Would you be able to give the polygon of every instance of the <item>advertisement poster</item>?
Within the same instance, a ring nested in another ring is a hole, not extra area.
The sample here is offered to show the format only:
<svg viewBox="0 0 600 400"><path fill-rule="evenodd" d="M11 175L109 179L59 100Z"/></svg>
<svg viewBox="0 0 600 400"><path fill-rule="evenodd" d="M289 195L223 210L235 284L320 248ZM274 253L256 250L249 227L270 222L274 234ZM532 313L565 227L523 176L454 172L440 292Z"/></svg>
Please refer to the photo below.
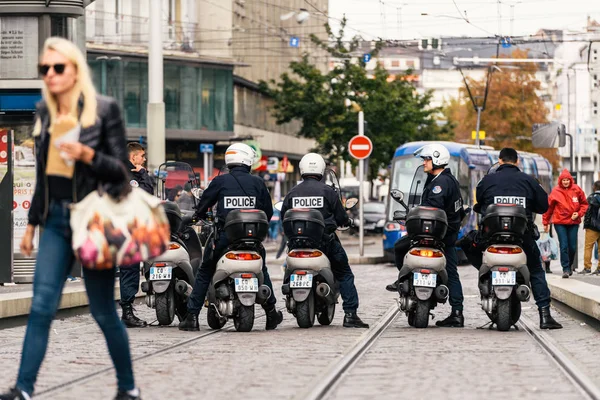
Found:
<svg viewBox="0 0 600 400"><path fill-rule="evenodd" d="M14 176L13 184L14 190L13 197L13 246L15 254L21 254L19 249L21 240L25 232L28 221L28 214L35 187L35 168L34 143L31 133L31 125L18 126L14 128L14 143L13 155ZM34 248L37 248L39 231L36 228L36 236L34 239Z"/></svg>

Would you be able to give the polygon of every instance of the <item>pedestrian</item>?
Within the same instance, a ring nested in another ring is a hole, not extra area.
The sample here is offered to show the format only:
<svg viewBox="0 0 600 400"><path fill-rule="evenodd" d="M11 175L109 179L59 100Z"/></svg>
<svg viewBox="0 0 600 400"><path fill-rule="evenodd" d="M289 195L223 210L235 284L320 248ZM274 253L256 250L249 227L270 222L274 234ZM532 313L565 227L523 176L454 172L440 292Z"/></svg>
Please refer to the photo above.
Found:
<svg viewBox="0 0 600 400"><path fill-rule="evenodd" d="M582 274L591 273L592 261L592 250L596 244L596 259L598 258L597 251L599 245L600 247L600 181L596 181L593 185L594 192L586 199L589 205L584 217L585 242L584 253L584 268ZM596 275L600 275L600 262L593 273Z"/></svg>
<svg viewBox="0 0 600 400"><path fill-rule="evenodd" d="M177 200L177 203L181 211L194 211L195 201L192 193L191 192L191 183L186 183L180 192L179 197Z"/></svg>
<svg viewBox="0 0 600 400"><path fill-rule="evenodd" d="M450 161L450 153L444 145L436 143L424 146L414 154L422 159L424 171L427 175L421 198L421 205L438 208L446 213L448 224L448 228L443 240L445 246L446 268L448 274L449 302L451 306L451 314L443 320L435 322L438 327L464 327L463 304L464 298L458 270L458 258L455 245L464 213L463 208L463 201L458 181L452 174L450 168L447 167ZM402 268L405 256L409 250L412 238L407 235L398 240L395 244L395 263L399 272ZM387 285L386 290L394 292L398 292L400 281L396 280L393 284Z"/></svg>
<svg viewBox="0 0 600 400"><path fill-rule="evenodd" d="M575 184L571 175L567 169L564 169L558 179L558 184L552 191L548 199L549 205L547 212L544 213L543 218L544 231L549 232L549 223L553 223L555 229L557 234L560 248L560 259L563 272L563 278L567 278L572 275L577 247L577 237L579 226L588 206L585 194L581 188Z"/></svg>
<svg viewBox="0 0 600 400"><path fill-rule="evenodd" d="M137 317L134 313L133 304L140 285L140 263L128 265L119 265L120 297L120 305L122 309L122 314L121 319L127 328L141 328L147 326L147 322ZM127 166L130 171L130 180L129 182L132 187L139 187L150 194L154 194L154 188L152 180L144 166L146 159L146 152L144 147L140 143L132 142L127 144L128 156L128 162Z"/></svg>
<svg viewBox="0 0 600 400"><path fill-rule="evenodd" d="M33 284L33 297L25 335L16 386L6 393L0 395L0 400L25 400L31 398L38 373L47 349L50 326L58 308L66 278L70 272L74 257L71 241L70 216L70 205L79 201L102 185L108 195L117 200L126 189L129 182L125 165L127 158L124 123L117 103L112 99L96 94L84 55L74 43L62 38L50 37L44 44L39 71L43 79L43 100L37 104L33 134L36 152L36 185L29 212L26 232L21 242L21 252L28 256L32 253L35 230L38 225L44 228L41 234ZM117 313L114 298L115 268L108 270L94 270L83 268L83 275L91 313L103 332L116 372L118 383L117 400L140 399L140 392L135 386L127 332Z"/></svg>
<svg viewBox="0 0 600 400"><path fill-rule="evenodd" d="M530 273L532 290L540 316L540 329L561 329L562 325L552 318L550 307L550 291L548 287L539 249L535 241L540 237L534 223L533 214L545 213L548 209L548 196L542 187L535 179L518 168L518 152L512 148L503 148L499 154L499 166L495 173L486 175L478 184L476 190L477 205L484 216L488 205L500 203L521 205L525 208L528 220L527 230L523 236L522 246L527 258L527 265ZM479 252L479 260L477 268L481 266L481 252Z"/></svg>

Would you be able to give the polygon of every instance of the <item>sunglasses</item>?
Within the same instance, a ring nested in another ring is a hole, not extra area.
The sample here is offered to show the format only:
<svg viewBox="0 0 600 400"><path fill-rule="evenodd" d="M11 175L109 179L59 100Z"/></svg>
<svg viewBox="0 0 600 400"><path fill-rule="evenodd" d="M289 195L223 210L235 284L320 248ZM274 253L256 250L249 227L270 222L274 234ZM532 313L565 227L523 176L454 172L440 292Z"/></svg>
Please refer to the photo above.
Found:
<svg viewBox="0 0 600 400"><path fill-rule="evenodd" d="M55 73L59 75L64 73L66 66L66 64L58 63L60 64L48 65L50 64L45 64L39 65L39 72L42 76L46 76L52 67L54 69Z"/></svg>

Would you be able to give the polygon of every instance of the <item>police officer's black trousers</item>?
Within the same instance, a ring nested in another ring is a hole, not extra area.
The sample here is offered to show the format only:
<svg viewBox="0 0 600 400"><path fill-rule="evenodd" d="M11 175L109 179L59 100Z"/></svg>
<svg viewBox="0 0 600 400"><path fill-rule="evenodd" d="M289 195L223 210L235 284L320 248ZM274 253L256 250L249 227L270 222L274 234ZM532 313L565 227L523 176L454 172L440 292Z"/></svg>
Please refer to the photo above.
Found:
<svg viewBox="0 0 600 400"><path fill-rule="evenodd" d="M523 239L522 246L527 258L527 264L530 275L531 286L536 305L540 308L547 307L550 303L550 291L547 284L545 271L541 259L541 255L538 247L534 239L530 234L526 234ZM469 240L463 247L470 262L478 269L482 263L482 252L485 251L486 245L472 246L472 241L476 235L469 234L467 240Z"/></svg>
<svg viewBox="0 0 600 400"><path fill-rule="evenodd" d="M347 255L337 235L333 234L329 237L324 237L322 249L330 261L333 273L335 278L340 284L340 292L343 302L343 308L344 312L356 312L359 306L359 300L357 291L354 282L354 276L349 264Z"/></svg>
<svg viewBox="0 0 600 400"><path fill-rule="evenodd" d="M139 290L140 282L140 263L129 265L124 265L119 267L120 293L120 305L122 306L132 305Z"/></svg>
<svg viewBox="0 0 600 400"><path fill-rule="evenodd" d="M224 232L221 232L218 240L215 244L214 250L210 245L206 246L202 264L197 271L192 292L188 299L187 308L188 312L194 314L199 314L205 299L213 276L216 270L216 264L225 251L229 243L227 237ZM263 266L262 270L263 274L264 282L271 290L271 295L263 307L264 308L270 307L276 304L275 292L266 266L266 254L263 248L261 255L263 262Z"/></svg>
<svg viewBox="0 0 600 400"><path fill-rule="evenodd" d="M462 311L464 298L458 270L458 258L455 245L457 235L453 234L444 238L446 263L446 269L448 276L449 302L453 310ZM408 251L410 246L410 239L407 234L396 242L394 246L395 258L395 264L399 272L403 266L404 258Z"/></svg>

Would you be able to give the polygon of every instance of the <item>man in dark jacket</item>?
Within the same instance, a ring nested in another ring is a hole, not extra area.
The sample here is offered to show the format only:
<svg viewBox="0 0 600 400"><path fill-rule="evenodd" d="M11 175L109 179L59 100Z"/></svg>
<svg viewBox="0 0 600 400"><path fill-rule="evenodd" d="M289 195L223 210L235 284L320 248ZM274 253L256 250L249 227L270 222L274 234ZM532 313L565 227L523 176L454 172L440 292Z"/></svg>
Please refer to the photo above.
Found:
<svg viewBox="0 0 600 400"><path fill-rule="evenodd" d="M140 279L140 263L131 265L123 265L119 267L120 273L119 277L120 281L120 293L121 297L120 304L123 311L122 316L122 320L127 327L147 327L147 322L140 319L134 314L133 308L133 304L136 295L139 289ZM127 145L129 155L128 168L130 171L130 185L133 187L138 187L144 190L150 194L154 192L152 180L147 171L143 166L146 160L146 153L144 147L140 144L136 142L132 142Z"/></svg>
<svg viewBox="0 0 600 400"><path fill-rule="evenodd" d="M218 237L211 251L205 251L203 262L201 266L197 271L193 289L187 304L187 316L179 325L179 330L192 331L199 331L198 317L206 296L212 278L216 269L216 264L227 248L229 244L227 236L223 228L228 212L237 209L258 209L264 211L269 221L272 217L273 209L271 198L263 179L249 174L254 161L254 150L248 145L241 143L237 143L228 147L225 156L225 162L229 170L228 174L216 176L203 193L195 214L203 218L207 211L217 204L217 210L215 223L218 233ZM275 308L276 300L275 295L265 261L266 257L262 251L264 283L271 288L271 295L263 307L267 316L266 326L267 330L275 329L283 320L283 314Z"/></svg>
<svg viewBox="0 0 600 400"><path fill-rule="evenodd" d="M435 322L438 327L464 327L463 304L464 298L458 270L458 258L455 246L463 215L463 203L459 184L447 166L450 161L450 154L446 147L441 144L436 143L425 146L417 151L415 155L422 158L424 170L428 175L423 191L420 205L434 207L443 210L446 214L448 225L447 231L443 239L445 246L446 268L448 275L449 301L452 309L450 314L446 319ZM404 236L395 243L395 260L398 271L402 269L404 258L410 247L410 237ZM385 288L389 291L398 291L399 280Z"/></svg>
<svg viewBox="0 0 600 400"><path fill-rule="evenodd" d="M315 153L309 153L302 158L299 164L300 171L303 181L289 192L284 199L281 214L282 221L288 210L295 208L310 208L318 210L322 215L325 222L325 233L321 241L321 249L326 255L330 261L333 274L340 285L340 291L343 301L344 317L343 326L353 328L368 328L369 326L360 319L357 314L359 303L358 293L354 284L354 276L349 264L348 257L335 232L338 226L348 226L349 218L336 191L322 181L326 165L322 157Z"/></svg>
<svg viewBox="0 0 600 400"><path fill-rule="evenodd" d="M486 175L479 183L476 189L476 200L483 216L488 206L494 204L516 204L525 208L529 222L529 228L523 237L523 249L527 257L527 263L531 278L532 291L539 310L540 320L540 329L561 329L562 325L555 321L550 312L550 292L548 287L539 249L535 241L539 235L534 228L533 213L542 214L548 210L548 195L534 177L520 171L518 167L518 155L515 149L505 148L500 151L499 158L500 165L495 173Z"/></svg>
<svg viewBox="0 0 600 400"><path fill-rule="evenodd" d="M585 242L584 253L584 268L583 273L591 273L592 264L591 259L594 244L600 247L600 181L596 181L593 185L594 193L590 195L587 199L589 205L584 217ZM600 261L597 267L593 274L600 275Z"/></svg>

